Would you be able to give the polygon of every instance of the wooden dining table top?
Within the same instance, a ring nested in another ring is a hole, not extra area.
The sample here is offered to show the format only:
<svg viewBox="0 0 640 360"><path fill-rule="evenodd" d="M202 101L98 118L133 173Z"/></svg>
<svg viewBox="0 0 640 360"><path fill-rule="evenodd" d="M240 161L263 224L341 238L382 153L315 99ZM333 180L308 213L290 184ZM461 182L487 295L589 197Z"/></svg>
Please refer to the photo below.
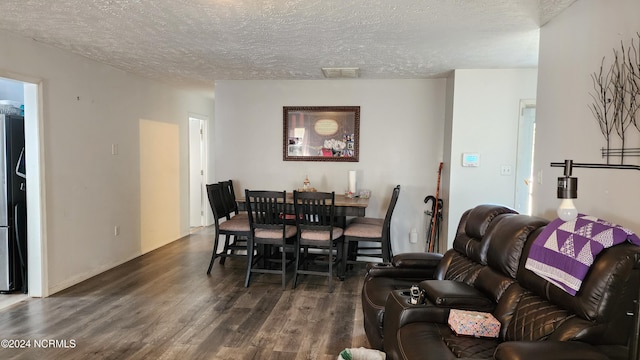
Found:
<svg viewBox="0 0 640 360"><path fill-rule="evenodd" d="M335 206L340 207L340 206L345 207L345 206L358 207L366 208L369 203L369 198L352 197L351 198L343 194L335 194ZM286 196L289 197L289 195ZM290 196L293 197L293 195Z"/></svg>
<svg viewBox="0 0 640 360"><path fill-rule="evenodd" d="M362 207L366 208L369 203L369 198L349 197L343 194L335 194L335 206L345 206ZM286 202L293 204L293 192L287 192L286 197ZM235 198L238 203L243 202L247 199L243 196Z"/></svg>
<svg viewBox="0 0 640 360"><path fill-rule="evenodd" d="M369 198L349 197L343 194L336 194L335 197L336 215L341 216L365 216L365 211L369 203ZM235 198L240 210L245 210L245 196ZM286 203L293 204L293 192L287 192L286 197Z"/></svg>

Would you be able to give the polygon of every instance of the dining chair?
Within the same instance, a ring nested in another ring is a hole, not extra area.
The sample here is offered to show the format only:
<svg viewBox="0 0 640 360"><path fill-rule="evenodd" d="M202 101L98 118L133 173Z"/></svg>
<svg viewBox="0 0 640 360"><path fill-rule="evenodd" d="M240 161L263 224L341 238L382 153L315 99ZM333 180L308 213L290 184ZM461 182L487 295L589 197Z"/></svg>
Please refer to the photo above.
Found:
<svg viewBox="0 0 640 360"><path fill-rule="evenodd" d="M343 251L345 260L342 265L344 268L340 274L345 274L347 264L352 264L358 262L358 257L371 257L380 258L385 262L390 262L393 255L390 236L390 228L392 215L400 193L400 184L393 189L390 202L387 209L384 219L372 218L355 218L345 227L344 234ZM374 245L361 246L359 242L379 243ZM351 252L350 249L350 244L353 244Z"/></svg>
<svg viewBox="0 0 640 360"><path fill-rule="evenodd" d="M221 181L219 182L223 187L224 192L223 193L225 206L227 207L227 212L230 217L240 217L240 218L248 216L246 211L239 211L238 202L237 204L236 198L233 181L231 179L229 180Z"/></svg>
<svg viewBox="0 0 640 360"><path fill-rule="evenodd" d="M333 291L333 286L332 282L334 265L338 265L342 259L342 249L343 229L335 225L335 192L302 192L294 191L295 216L297 228L296 261L292 288L296 287L299 274L328 276L329 293ZM315 267L318 254L309 254L309 248L322 249L326 254L328 265L322 268L329 269L324 271Z"/></svg>
<svg viewBox="0 0 640 360"><path fill-rule="evenodd" d="M250 226L248 218L238 218L228 216L228 212L224 200L224 192L223 185L219 183L206 185L207 193L209 201L214 217L214 225L215 231L213 249L211 259L207 272L208 276L211 272L215 259L220 257L220 263L224 264L224 259L229 256L238 256L238 254L228 252L230 237L233 236L236 240L241 237L247 238L250 234ZM222 252L218 252L218 248L220 235L225 235L225 245Z"/></svg>
<svg viewBox="0 0 640 360"><path fill-rule="evenodd" d="M239 211L236 199L234 187L232 179L218 182L222 185L222 192L226 215L226 220L239 220L248 223L248 216L246 211ZM225 260L227 256L245 256L247 249L247 236L237 236L234 234L228 234L225 239L223 254L229 254L225 256L220 257L220 264L224 264Z"/></svg>
<svg viewBox="0 0 640 360"><path fill-rule="evenodd" d="M282 280L282 289L285 290L287 266L293 262L298 255L294 253L297 230L296 225L288 224L285 218L286 213L286 191L279 192L275 191L251 191L246 188L245 193L246 206L250 227L250 235L247 244L247 251L248 257L245 287L249 286L251 274L255 272L260 273L281 274ZM293 259L287 260L287 252L293 253ZM272 268L271 263L280 263L280 267ZM279 259L272 255L280 250ZM256 266L262 264L262 267Z"/></svg>

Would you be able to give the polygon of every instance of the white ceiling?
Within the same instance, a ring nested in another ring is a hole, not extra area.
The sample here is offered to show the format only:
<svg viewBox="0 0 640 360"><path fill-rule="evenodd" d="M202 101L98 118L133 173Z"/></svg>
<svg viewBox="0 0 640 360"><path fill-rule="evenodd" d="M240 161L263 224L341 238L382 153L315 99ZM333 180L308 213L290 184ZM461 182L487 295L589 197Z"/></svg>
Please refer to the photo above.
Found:
<svg viewBox="0 0 640 360"><path fill-rule="evenodd" d="M375 79L430 78L441 77L453 69L537 67L539 27L572 4L574 0L252 0L1 0L0 5L0 28L137 74L179 85L212 87L214 80L279 79L324 79L321 67L360 67L360 78Z"/></svg>

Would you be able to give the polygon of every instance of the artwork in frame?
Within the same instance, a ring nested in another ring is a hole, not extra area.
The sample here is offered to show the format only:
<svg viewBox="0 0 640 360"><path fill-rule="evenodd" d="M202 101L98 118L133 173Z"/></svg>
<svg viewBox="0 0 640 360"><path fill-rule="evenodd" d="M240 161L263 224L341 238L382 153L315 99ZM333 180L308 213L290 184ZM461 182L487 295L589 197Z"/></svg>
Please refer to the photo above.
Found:
<svg viewBox="0 0 640 360"><path fill-rule="evenodd" d="M359 140L360 106L283 106L283 161L328 161L359 162Z"/></svg>

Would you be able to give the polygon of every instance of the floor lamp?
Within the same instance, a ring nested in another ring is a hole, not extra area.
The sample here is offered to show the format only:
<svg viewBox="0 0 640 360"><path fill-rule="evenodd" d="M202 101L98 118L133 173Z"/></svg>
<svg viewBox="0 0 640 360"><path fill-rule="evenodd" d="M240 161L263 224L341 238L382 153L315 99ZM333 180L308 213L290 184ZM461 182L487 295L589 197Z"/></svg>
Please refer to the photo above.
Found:
<svg viewBox="0 0 640 360"><path fill-rule="evenodd" d="M577 198L577 178L571 176L573 168L616 169L627 170L640 170L640 166L634 165L617 165L603 164L581 163L575 163L571 160L566 160L563 162L551 162L550 167L560 167L564 168L564 176L558 178L557 197L562 200L557 212L559 217L564 221L570 221L575 219L578 213L572 200ZM633 332L629 342L629 360L640 360L640 292L634 302L634 307L633 314L627 314L633 316Z"/></svg>

